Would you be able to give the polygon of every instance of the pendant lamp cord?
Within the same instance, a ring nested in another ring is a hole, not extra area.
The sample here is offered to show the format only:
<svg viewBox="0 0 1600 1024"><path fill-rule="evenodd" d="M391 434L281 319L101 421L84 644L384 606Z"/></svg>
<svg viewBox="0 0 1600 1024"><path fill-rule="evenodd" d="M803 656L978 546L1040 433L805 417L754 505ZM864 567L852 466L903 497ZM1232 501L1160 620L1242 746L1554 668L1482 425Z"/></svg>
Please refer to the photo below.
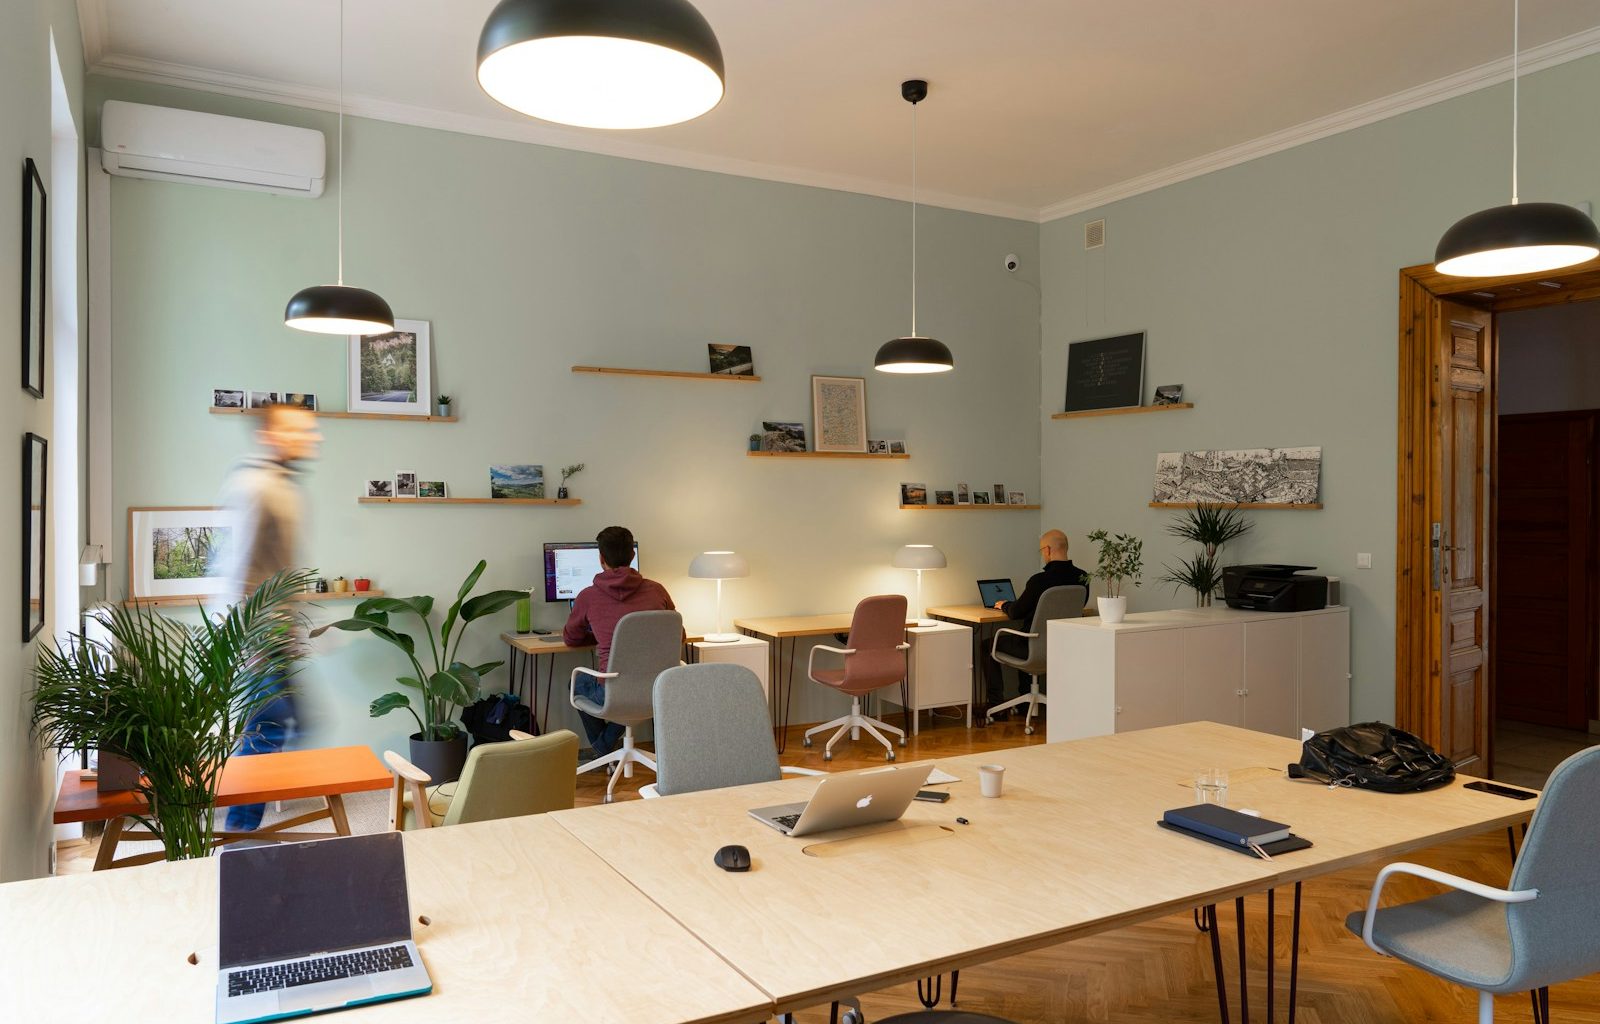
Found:
<svg viewBox="0 0 1600 1024"><path fill-rule="evenodd" d="M1513 36L1513 115L1512 126L1513 130L1512 147L1512 205L1517 205L1519 201L1518 158L1519 112L1519 67L1520 45L1520 0L1513 0L1514 17Z"/></svg>
<svg viewBox="0 0 1600 1024"><path fill-rule="evenodd" d="M917 313L917 138L917 103L912 102L912 190L911 197L912 231L911 264L912 273L911 286L911 337L917 337L916 317Z"/></svg>
<svg viewBox="0 0 1600 1024"><path fill-rule="evenodd" d="M339 286L343 286L343 205L342 201L343 183L343 130L345 79L344 56L344 0L340 0L338 37L339 57L339 91L337 159L338 187L337 191L338 253L337 282Z"/></svg>

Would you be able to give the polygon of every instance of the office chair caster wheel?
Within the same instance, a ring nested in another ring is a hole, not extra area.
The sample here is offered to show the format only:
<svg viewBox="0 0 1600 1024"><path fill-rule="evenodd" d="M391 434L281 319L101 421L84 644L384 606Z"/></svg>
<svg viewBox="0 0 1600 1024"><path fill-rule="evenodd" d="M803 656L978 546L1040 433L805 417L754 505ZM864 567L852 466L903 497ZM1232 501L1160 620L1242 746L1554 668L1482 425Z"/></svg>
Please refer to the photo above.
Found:
<svg viewBox="0 0 1600 1024"><path fill-rule="evenodd" d="M898 745L903 748L907 746L907 742L906 738L902 736L898 738Z"/></svg>
<svg viewBox="0 0 1600 1024"><path fill-rule="evenodd" d="M886 761L892 762L896 760L896 754L892 749L886 752Z"/></svg>
<svg viewBox="0 0 1600 1024"><path fill-rule="evenodd" d="M832 755L831 751L824 750L823 757L824 761L832 761Z"/></svg>
<svg viewBox="0 0 1600 1024"><path fill-rule="evenodd" d="M865 1018L853 1010L846 1010L839 1018L840 1024L866 1024Z"/></svg>
<svg viewBox="0 0 1600 1024"><path fill-rule="evenodd" d="M804 736L802 741L804 748L811 748L813 745L813 739L809 736Z"/></svg>
<svg viewBox="0 0 1600 1024"><path fill-rule="evenodd" d="M1034 734L1034 730L1032 726L1026 726L1024 731L1026 735L1030 735L1030 736Z"/></svg>

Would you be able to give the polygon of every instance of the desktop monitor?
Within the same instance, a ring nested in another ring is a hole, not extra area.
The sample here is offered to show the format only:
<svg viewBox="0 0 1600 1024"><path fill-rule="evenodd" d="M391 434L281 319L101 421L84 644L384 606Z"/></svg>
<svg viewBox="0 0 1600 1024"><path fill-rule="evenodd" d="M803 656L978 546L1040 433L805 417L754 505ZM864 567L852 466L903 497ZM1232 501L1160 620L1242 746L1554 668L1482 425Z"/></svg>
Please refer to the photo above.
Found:
<svg viewBox="0 0 1600 1024"><path fill-rule="evenodd" d="M546 542L544 546L545 599L550 602L575 599L579 591L589 586L602 569L596 542ZM635 543L631 567L637 570L639 566L638 544Z"/></svg>

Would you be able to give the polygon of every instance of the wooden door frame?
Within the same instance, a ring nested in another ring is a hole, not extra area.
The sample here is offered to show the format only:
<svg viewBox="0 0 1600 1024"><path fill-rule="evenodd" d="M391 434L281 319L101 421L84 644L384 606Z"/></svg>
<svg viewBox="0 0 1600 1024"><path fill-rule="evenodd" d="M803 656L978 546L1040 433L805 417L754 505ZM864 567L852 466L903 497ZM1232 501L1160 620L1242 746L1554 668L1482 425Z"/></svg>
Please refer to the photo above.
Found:
<svg viewBox="0 0 1600 1024"><path fill-rule="evenodd" d="M1395 666L1395 723L1438 748L1441 744L1440 638L1435 626L1440 617L1431 578L1431 523L1438 519L1437 496L1431 487L1437 476L1438 439L1431 427L1431 409L1436 398L1434 353L1442 325L1441 304L1448 301L1497 314L1505 312L1600 299L1600 259L1558 272L1489 278L1461 278L1440 274L1429 264L1400 270L1399 332ZM1496 624L1497 490L1499 358L1495 344L1491 363L1490 406L1484 469L1490 493L1485 523L1484 580L1489 589L1485 686L1491 768L1495 681L1492 672ZM1490 328L1498 335L1498 317Z"/></svg>

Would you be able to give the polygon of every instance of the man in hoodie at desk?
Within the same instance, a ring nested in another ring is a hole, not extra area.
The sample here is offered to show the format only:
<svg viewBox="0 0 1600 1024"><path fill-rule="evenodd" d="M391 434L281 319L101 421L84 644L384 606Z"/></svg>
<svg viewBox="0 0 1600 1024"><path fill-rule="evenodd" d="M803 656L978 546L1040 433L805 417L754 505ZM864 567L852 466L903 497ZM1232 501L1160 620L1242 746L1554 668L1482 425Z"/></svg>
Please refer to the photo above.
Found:
<svg viewBox="0 0 1600 1024"><path fill-rule="evenodd" d="M1040 598L1046 590L1059 586L1076 585L1090 587L1089 574L1069 560L1069 540L1063 531L1053 529L1044 533L1039 539L1039 554L1044 567L1029 579L1022 594L1013 601L996 601L993 607L1020 623L1023 630L1029 629ZM1000 664L987 655L983 660L988 704L992 705L1003 701L1003 683ZM1028 641L1009 633L998 637L998 650L1020 658L1028 656ZM1019 676L1019 693L1028 692L1028 683ZM1043 689L1044 680L1041 676L1039 681Z"/></svg>
<svg viewBox="0 0 1600 1024"><path fill-rule="evenodd" d="M610 526L600 531L596 538L602 572L594 577L592 585L579 592L562 634L563 642L572 647L595 645L598 671L607 672L613 634L620 619L631 612L676 609L667 589L657 582L644 577L630 565L634 557L635 543L631 531L624 527ZM619 746L624 732L624 725L603 721L580 711L580 717L595 757L605 756ZM604 702L604 681L581 674L576 683L577 693L599 704Z"/></svg>

